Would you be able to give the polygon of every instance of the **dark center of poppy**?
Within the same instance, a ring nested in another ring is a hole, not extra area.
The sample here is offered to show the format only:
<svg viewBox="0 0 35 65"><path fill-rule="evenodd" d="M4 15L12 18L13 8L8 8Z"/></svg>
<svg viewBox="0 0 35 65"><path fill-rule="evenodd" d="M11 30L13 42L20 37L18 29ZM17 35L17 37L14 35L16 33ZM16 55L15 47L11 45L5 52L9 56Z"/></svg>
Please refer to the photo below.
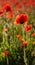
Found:
<svg viewBox="0 0 35 65"><path fill-rule="evenodd" d="M20 24L23 24L24 22L23 18L20 18Z"/></svg>
<svg viewBox="0 0 35 65"><path fill-rule="evenodd" d="M7 12L11 10L10 6L9 8L8 6L6 9Z"/></svg>

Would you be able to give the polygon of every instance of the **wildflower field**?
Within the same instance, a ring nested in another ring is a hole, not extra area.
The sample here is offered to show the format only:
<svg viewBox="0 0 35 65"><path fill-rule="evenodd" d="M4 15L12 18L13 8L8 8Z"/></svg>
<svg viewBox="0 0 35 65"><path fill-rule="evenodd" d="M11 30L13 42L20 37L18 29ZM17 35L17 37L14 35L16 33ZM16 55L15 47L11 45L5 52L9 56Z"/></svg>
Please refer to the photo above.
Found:
<svg viewBox="0 0 35 65"><path fill-rule="evenodd" d="M35 0L0 0L0 65L35 65Z"/></svg>

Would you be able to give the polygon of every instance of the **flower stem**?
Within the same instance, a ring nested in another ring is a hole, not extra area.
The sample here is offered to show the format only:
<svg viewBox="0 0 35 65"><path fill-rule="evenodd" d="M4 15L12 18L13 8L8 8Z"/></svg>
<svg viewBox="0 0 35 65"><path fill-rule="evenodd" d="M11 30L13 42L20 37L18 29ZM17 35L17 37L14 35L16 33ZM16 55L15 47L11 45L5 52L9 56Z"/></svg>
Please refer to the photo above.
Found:
<svg viewBox="0 0 35 65"><path fill-rule="evenodd" d="M25 65L28 65L26 55L25 46L23 50L24 54L24 59ZM22 26L23 38L24 40L24 29L25 29L23 25Z"/></svg>
<svg viewBox="0 0 35 65"><path fill-rule="evenodd" d="M9 65L9 62L7 57L6 56L7 61L7 65Z"/></svg>
<svg viewBox="0 0 35 65"><path fill-rule="evenodd" d="M25 47L24 48L24 59L25 65L28 65L26 56Z"/></svg>

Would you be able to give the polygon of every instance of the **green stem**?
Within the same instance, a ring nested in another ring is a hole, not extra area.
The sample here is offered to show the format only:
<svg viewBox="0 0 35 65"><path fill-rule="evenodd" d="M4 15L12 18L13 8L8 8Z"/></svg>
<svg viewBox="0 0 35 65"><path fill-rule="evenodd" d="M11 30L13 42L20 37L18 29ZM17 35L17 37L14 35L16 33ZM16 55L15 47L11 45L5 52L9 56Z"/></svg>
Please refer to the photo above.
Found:
<svg viewBox="0 0 35 65"><path fill-rule="evenodd" d="M24 48L24 59L25 65L28 65L26 56L25 47Z"/></svg>
<svg viewBox="0 0 35 65"><path fill-rule="evenodd" d="M25 46L23 50L24 54L24 59L25 65L28 65L26 55ZM24 40L24 29L25 29L23 25L22 26L23 38Z"/></svg>
<svg viewBox="0 0 35 65"><path fill-rule="evenodd" d="M3 45L4 43L4 33L3 35Z"/></svg>
<svg viewBox="0 0 35 65"><path fill-rule="evenodd" d="M6 56L7 64L8 65L9 65L9 61L7 57Z"/></svg>
<svg viewBox="0 0 35 65"><path fill-rule="evenodd" d="M24 38L24 28L23 24L21 25L23 34L23 40Z"/></svg>

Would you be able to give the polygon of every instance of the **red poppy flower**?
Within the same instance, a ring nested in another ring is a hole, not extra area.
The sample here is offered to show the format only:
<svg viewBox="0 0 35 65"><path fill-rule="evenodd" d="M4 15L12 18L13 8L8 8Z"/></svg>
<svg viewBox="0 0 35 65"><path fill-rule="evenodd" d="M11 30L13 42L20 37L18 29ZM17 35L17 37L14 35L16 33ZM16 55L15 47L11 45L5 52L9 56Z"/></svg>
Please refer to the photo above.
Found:
<svg viewBox="0 0 35 65"><path fill-rule="evenodd" d="M25 40L23 39L21 40L22 44Z"/></svg>
<svg viewBox="0 0 35 65"><path fill-rule="evenodd" d="M4 56L9 56L10 54L10 52L9 51L5 51L4 54Z"/></svg>
<svg viewBox="0 0 35 65"><path fill-rule="evenodd" d="M22 48L24 48L23 44L21 47Z"/></svg>
<svg viewBox="0 0 35 65"><path fill-rule="evenodd" d="M17 13L21 12L21 9L18 8L17 12L19 12Z"/></svg>
<svg viewBox="0 0 35 65"><path fill-rule="evenodd" d="M32 26L31 25L27 25L25 29L26 32L29 32L32 28Z"/></svg>
<svg viewBox="0 0 35 65"><path fill-rule="evenodd" d="M0 16L2 16L4 12L2 11L4 10L0 10Z"/></svg>
<svg viewBox="0 0 35 65"><path fill-rule="evenodd" d="M28 20L28 16L24 14L19 14L21 15L17 15L15 23L16 22L18 24L23 24L27 22Z"/></svg>
<svg viewBox="0 0 35 65"><path fill-rule="evenodd" d="M4 3L2 0L1 4L2 6L6 5L6 4L5 0Z"/></svg>
<svg viewBox="0 0 35 65"><path fill-rule="evenodd" d="M34 33L31 35L35 37L35 33Z"/></svg>
<svg viewBox="0 0 35 65"><path fill-rule="evenodd" d="M12 12L12 10L10 6L9 5L5 5L3 9L4 9L4 11L8 12Z"/></svg>
<svg viewBox="0 0 35 65"><path fill-rule="evenodd" d="M9 18L13 18L14 16L14 14L10 14L5 17Z"/></svg>
<svg viewBox="0 0 35 65"><path fill-rule="evenodd" d="M2 10L1 12L0 10L0 15L3 14Z"/></svg>
<svg viewBox="0 0 35 65"><path fill-rule="evenodd" d="M20 37L19 33L17 36L16 34L16 38L20 38Z"/></svg>
<svg viewBox="0 0 35 65"><path fill-rule="evenodd" d="M35 45L35 42L33 42L33 45Z"/></svg>
<svg viewBox="0 0 35 65"><path fill-rule="evenodd" d="M4 29L4 32L8 33L8 29Z"/></svg>
<svg viewBox="0 0 35 65"><path fill-rule="evenodd" d="M28 42L24 41L22 43L22 48L26 47L28 44Z"/></svg>

